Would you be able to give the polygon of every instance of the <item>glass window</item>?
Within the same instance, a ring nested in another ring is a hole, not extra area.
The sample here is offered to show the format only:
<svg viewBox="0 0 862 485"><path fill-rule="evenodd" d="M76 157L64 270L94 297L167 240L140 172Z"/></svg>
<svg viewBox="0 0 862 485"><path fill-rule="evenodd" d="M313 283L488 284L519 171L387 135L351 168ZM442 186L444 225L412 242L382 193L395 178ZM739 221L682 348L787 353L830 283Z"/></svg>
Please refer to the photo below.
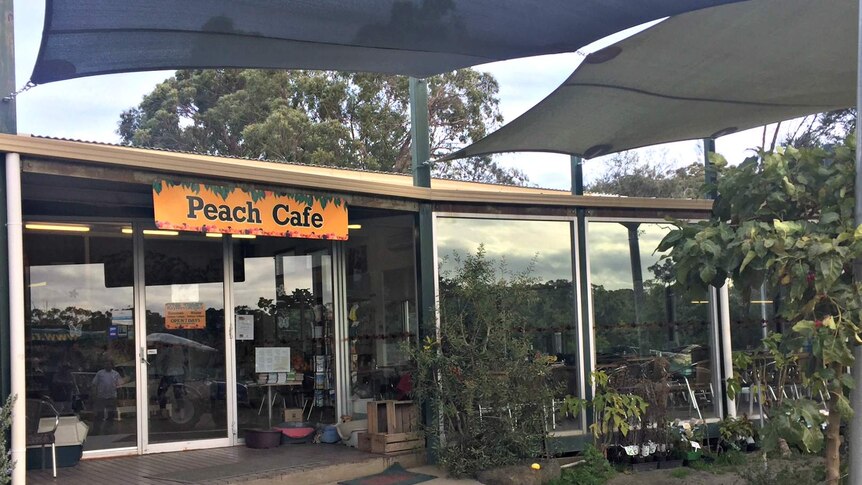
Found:
<svg viewBox="0 0 862 485"><path fill-rule="evenodd" d="M376 399L408 399L411 390L410 365L404 351L407 344L415 341L418 335L413 217L406 215L384 215L379 212L356 210L351 212L351 223L360 228L350 230L350 237L345 244L346 258L346 284L348 321L350 384L349 413L362 419L367 413L367 402Z"/></svg>
<svg viewBox="0 0 862 485"><path fill-rule="evenodd" d="M47 399L65 416L77 416L90 427L84 450L96 450L137 446L136 405L136 353L134 319L132 236L122 231L123 226L103 224L65 224L27 223L24 234L25 264L26 379L27 397Z"/></svg>
<svg viewBox="0 0 862 485"><path fill-rule="evenodd" d="M331 242L288 238L258 237L254 239L233 238L234 266L233 302L235 315L236 367L238 386L237 407L240 437L248 429L278 424L283 421L282 407L301 409L303 420L328 423L336 422L336 393ZM262 367L265 349L282 349L289 348L290 368L288 372L269 372Z"/></svg>
<svg viewBox="0 0 862 485"><path fill-rule="evenodd" d="M709 301L706 294L672 285L673 277L670 260L660 260L661 256L654 249L671 228L668 224L640 222L607 222L591 221L588 225L587 243L592 292L593 316L597 369L606 371L618 387L631 389L634 393L642 380L667 379L671 390L667 399L668 419L715 416L712 353L710 347Z"/></svg>
<svg viewBox="0 0 862 485"><path fill-rule="evenodd" d="M736 398L737 411L751 416L759 416L761 404L757 396L757 379L774 376L772 359L765 355L762 340L768 332L781 331L779 321L774 318L778 300L766 285L748 290L732 285L729 289L729 301L731 329L732 351L748 353L753 357L756 368L761 370L755 374L752 367L740 370L741 391ZM785 391L788 396L799 396L802 382L798 380L798 373L794 372ZM774 390L778 384L772 380L760 383Z"/></svg>
<svg viewBox="0 0 862 485"><path fill-rule="evenodd" d="M537 297L533 306L524 310L532 324L525 329L536 350L557 357L552 373L561 384L559 397L580 395L580 341L576 324L573 276L572 223L568 221L548 221L438 217L436 225L436 236L441 278L455 270L456 256L474 254L482 245L489 260L503 262L509 272L516 274L526 272L536 280L535 287ZM556 432L580 428L580 416L568 416L564 418L554 415L550 424Z"/></svg>

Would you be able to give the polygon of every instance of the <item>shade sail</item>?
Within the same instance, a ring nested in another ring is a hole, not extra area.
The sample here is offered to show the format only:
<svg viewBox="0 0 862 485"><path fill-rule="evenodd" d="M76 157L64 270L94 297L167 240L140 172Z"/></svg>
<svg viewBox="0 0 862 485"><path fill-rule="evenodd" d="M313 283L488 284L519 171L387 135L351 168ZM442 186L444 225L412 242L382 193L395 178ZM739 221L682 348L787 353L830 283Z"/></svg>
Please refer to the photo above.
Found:
<svg viewBox="0 0 862 485"><path fill-rule="evenodd" d="M545 0L538 2L519 0L174 0L47 0L42 44L31 81L38 84L106 73L185 68L229 67L244 68L295 68L382 72L422 77L458 68L512 58L574 51L589 43L616 32L654 19L739 0Z"/></svg>
<svg viewBox="0 0 862 485"><path fill-rule="evenodd" d="M673 141L711 137L813 113L854 106L856 100L857 0L753 0L675 16L631 37L588 56L572 75L542 102L496 132L445 158L449 159L492 153L519 151L538 151L574 154L589 158L612 152Z"/></svg>

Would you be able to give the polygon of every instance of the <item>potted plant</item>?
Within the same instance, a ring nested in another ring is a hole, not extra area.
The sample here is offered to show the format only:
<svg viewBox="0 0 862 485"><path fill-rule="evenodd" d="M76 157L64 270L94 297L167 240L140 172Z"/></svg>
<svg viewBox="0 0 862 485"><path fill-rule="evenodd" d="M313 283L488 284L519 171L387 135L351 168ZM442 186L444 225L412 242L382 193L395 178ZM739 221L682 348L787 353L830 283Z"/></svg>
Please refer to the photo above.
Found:
<svg viewBox="0 0 862 485"><path fill-rule="evenodd" d="M648 406L647 402L641 397L635 394L620 392L611 385L609 375L603 371L596 371L591 374L591 378L595 386L595 392L592 400L586 400L571 396L565 398L559 412L564 415L569 414L578 415L587 407L592 408L594 421L590 426L596 446L606 458L611 444L616 437L620 436L624 439L629 436L630 431L644 428L641 419ZM632 457L633 463L643 462L645 457L642 452L633 457L632 446L637 444L633 442L631 446L625 447L626 455Z"/></svg>
<svg viewBox="0 0 862 485"><path fill-rule="evenodd" d="M720 442L719 446L725 451L731 450L748 451L753 451L756 443L756 430L752 422L744 415L739 418L733 418L729 417L722 420L719 428L720 438Z"/></svg>
<svg viewBox="0 0 862 485"><path fill-rule="evenodd" d="M683 455L683 459L686 464L700 460L702 456L702 449L701 442L704 436L704 425L695 420L681 422L679 428L681 432L678 445Z"/></svg>

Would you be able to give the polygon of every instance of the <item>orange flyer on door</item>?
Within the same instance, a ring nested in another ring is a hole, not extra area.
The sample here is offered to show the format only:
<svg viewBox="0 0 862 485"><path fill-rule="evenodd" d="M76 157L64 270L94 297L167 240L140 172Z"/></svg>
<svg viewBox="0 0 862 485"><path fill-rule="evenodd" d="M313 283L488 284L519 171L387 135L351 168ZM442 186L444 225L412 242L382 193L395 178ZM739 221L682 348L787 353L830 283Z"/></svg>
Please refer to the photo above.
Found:
<svg viewBox="0 0 862 485"><path fill-rule="evenodd" d="M204 304L199 301L194 303L165 303L165 328L169 330L190 329L206 329L206 310Z"/></svg>

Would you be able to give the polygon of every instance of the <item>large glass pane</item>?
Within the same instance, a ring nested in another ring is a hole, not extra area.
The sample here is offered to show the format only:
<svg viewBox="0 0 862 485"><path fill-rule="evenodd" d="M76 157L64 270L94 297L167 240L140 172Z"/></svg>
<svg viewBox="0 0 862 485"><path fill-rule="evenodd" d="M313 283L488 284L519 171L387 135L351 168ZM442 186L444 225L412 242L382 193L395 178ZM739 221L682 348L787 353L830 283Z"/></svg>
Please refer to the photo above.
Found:
<svg viewBox="0 0 862 485"><path fill-rule="evenodd" d="M770 377L778 375L774 370L774 362L764 353L763 339L769 331L781 331L781 321L775 318L776 298L766 285L749 289L733 285L729 287L732 349L733 353L744 352L752 357L754 365L746 369L740 369L741 392L736 397L737 411L752 416L759 416L763 402L780 384ZM806 393L797 372L792 372L784 391L787 396L800 397ZM758 397L758 385L762 394Z"/></svg>
<svg viewBox="0 0 862 485"><path fill-rule="evenodd" d="M535 289L537 296L533 307L524 309L532 323L526 330L537 350L557 357L553 373L561 385L559 397L580 395L580 342L576 325L572 257L572 224L567 221L550 221L450 218L437 218L437 231L436 235L441 276L453 272L456 255L474 254L482 244L489 260L503 261L509 271L515 274L526 272L536 279ZM580 416L561 417L552 412L550 425L556 433L581 428Z"/></svg>
<svg viewBox="0 0 862 485"><path fill-rule="evenodd" d="M149 416L148 443L154 443L227 437L226 416L226 395L223 245L221 239L208 238L203 235L150 230L144 232L145 265L146 339L148 362L147 389Z"/></svg>
<svg viewBox="0 0 862 485"><path fill-rule="evenodd" d="M122 232L122 226L103 224L65 224L28 223L24 233L26 306L26 377L27 397L51 400L62 415L77 416L90 427L85 444L85 451L137 446L135 364L135 336L133 314L133 283L132 236Z"/></svg>
<svg viewBox="0 0 862 485"><path fill-rule="evenodd" d="M283 422L283 408L291 408L302 415L301 420L328 423L336 422L336 393L331 242L324 241L282 238L258 237L254 239L233 239L234 275L233 296L235 317L236 363L238 386L238 416L240 437L248 429ZM264 368L267 353L289 353L289 362L278 368Z"/></svg>
<svg viewBox="0 0 862 485"><path fill-rule="evenodd" d="M351 222L360 223L361 228L352 230L346 244L346 283L348 319L350 382L350 413L356 419L364 419L367 413L367 402L376 399L407 399L411 390L409 363L405 354L405 345L417 339L416 286L413 216L376 216L362 217L361 210L351 213Z"/></svg>
<svg viewBox="0 0 862 485"><path fill-rule="evenodd" d="M593 222L588 225L588 245L592 293L597 368L608 372L618 387L637 392L645 381L667 378L670 391L667 400L668 418L710 417L715 415L712 375L713 366L709 334L709 306L706 294L672 285L673 277L669 261L663 260L655 248L671 227L666 224L635 222Z"/></svg>

